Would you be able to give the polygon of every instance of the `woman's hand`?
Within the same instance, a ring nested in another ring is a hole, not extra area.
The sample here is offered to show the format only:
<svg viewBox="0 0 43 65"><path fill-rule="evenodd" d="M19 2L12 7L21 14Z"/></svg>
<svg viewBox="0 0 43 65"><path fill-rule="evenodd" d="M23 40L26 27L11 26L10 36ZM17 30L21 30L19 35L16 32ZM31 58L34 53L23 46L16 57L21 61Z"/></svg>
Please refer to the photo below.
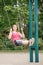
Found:
<svg viewBox="0 0 43 65"><path fill-rule="evenodd" d="M23 28L21 28L22 38L25 38L25 35L23 31Z"/></svg>
<svg viewBox="0 0 43 65"><path fill-rule="evenodd" d="M12 29L11 27L8 37L8 39L11 39L12 33Z"/></svg>
<svg viewBox="0 0 43 65"><path fill-rule="evenodd" d="M12 28L11 27L10 32L12 32Z"/></svg>
<svg viewBox="0 0 43 65"><path fill-rule="evenodd" d="M21 28L21 31L23 31L23 28Z"/></svg>

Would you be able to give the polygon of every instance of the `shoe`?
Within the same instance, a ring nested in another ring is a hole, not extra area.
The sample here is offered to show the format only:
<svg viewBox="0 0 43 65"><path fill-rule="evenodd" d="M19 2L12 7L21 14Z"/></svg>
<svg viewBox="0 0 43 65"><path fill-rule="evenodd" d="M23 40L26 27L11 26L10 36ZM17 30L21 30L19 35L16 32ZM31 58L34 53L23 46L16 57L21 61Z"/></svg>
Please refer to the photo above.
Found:
<svg viewBox="0 0 43 65"><path fill-rule="evenodd" d="M34 44L35 40L33 37L31 40L30 38L30 41L29 46L32 46Z"/></svg>
<svg viewBox="0 0 43 65"><path fill-rule="evenodd" d="M35 40L36 39L32 38L32 46L34 44Z"/></svg>

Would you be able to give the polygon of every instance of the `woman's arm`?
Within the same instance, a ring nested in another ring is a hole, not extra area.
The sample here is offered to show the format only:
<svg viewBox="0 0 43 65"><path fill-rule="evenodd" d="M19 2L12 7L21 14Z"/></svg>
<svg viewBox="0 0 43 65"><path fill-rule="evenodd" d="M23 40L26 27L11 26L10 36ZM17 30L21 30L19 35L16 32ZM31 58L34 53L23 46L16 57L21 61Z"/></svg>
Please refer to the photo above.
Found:
<svg viewBox="0 0 43 65"><path fill-rule="evenodd" d="M11 28L8 36L8 39L11 39L12 34L12 30Z"/></svg>
<svg viewBox="0 0 43 65"><path fill-rule="evenodd" d="M25 38L25 35L22 28L21 29L21 33L19 33L21 37L21 38Z"/></svg>

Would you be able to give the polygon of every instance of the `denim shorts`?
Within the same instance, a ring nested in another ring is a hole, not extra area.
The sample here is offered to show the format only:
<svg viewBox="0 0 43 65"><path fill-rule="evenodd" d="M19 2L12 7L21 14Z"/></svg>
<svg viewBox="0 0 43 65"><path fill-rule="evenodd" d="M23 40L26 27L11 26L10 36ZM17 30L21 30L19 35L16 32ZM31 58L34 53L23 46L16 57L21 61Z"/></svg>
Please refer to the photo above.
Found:
<svg viewBox="0 0 43 65"><path fill-rule="evenodd" d="M22 40L14 40L14 44L17 46L21 46L22 44Z"/></svg>

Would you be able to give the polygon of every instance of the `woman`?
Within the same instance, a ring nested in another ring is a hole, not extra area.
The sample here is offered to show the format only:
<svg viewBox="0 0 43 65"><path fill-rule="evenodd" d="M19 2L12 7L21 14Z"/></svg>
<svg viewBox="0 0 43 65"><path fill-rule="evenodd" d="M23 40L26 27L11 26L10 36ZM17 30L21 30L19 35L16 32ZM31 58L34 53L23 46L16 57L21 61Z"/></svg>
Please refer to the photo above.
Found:
<svg viewBox="0 0 43 65"><path fill-rule="evenodd" d="M29 40L22 40L22 38L26 38L25 37L22 27L21 29L22 33L18 32L17 27L17 25L13 25L11 29L10 30L9 34L8 39L11 39L13 43L14 44L18 46L24 44L29 45L30 46L34 44L34 38L33 38Z"/></svg>

